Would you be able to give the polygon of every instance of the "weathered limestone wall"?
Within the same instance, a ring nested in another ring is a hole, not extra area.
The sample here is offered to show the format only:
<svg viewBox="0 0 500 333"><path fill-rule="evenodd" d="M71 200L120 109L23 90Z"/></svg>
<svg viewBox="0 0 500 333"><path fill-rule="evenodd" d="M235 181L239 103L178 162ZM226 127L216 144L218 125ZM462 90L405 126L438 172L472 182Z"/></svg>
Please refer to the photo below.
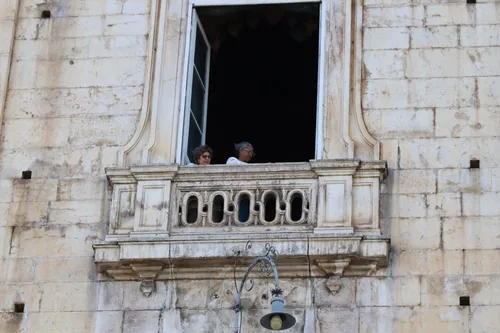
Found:
<svg viewBox="0 0 500 333"><path fill-rule="evenodd" d="M102 282L95 269L91 244L104 236L109 207L103 167L114 166L118 149L133 135L141 107L146 63L149 0L112 0L60 1L50 6L52 19L40 20L40 0L20 0L19 13L17 0L0 2L0 112L2 116L0 162L0 333L43 333L229 332L233 322L232 304L234 287L233 280L157 282L157 291L149 299L140 294L138 282ZM387 160L391 171L383 189L383 225L392 239L393 257L389 269L372 278L341 278L342 287L336 295L328 290L325 279L297 279L283 281L286 302L299 321L293 332L422 333L426 332L500 333L500 250L500 204L500 158L497 154L500 104L500 3L494 1L470 5L429 0L366 0L364 14L364 54L363 109L369 131L382 142L382 158ZM254 309L244 314L245 332L260 332L256 322L269 306L269 285L260 280L248 296ZM471 308L458 306L459 296L471 296ZM481 159L481 169L467 169L472 158ZM20 180L22 170L33 170L33 180ZM25 303L25 313L13 313L15 303Z"/></svg>

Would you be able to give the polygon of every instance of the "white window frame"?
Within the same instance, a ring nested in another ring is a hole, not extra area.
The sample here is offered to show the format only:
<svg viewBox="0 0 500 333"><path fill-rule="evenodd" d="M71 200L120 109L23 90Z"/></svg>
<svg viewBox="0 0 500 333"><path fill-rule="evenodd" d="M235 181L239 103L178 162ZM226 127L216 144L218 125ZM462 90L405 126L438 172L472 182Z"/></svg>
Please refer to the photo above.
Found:
<svg viewBox="0 0 500 333"><path fill-rule="evenodd" d="M324 99L324 81L325 57L326 21L325 6L321 0L190 0L188 6L188 11L184 63L180 115L179 119L183 121L179 122L176 157L176 163L182 164L183 156L190 153L182 151L188 144L184 142L186 134L186 104L187 90L189 79L189 59L191 52L194 47L191 36L193 27L193 17L196 13L193 7L212 6L228 6L277 4L300 3L320 3L319 27L318 64L318 79L316 121L315 150L315 159L321 159L323 148L323 121Z"/></svg>

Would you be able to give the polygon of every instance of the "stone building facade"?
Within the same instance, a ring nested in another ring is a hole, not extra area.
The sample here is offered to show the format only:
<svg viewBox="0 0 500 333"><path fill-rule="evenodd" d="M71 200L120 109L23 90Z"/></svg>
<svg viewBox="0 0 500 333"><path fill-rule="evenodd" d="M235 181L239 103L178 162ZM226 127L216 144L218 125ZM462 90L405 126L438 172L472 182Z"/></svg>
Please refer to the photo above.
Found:
<svg viewBox="0 0 500 333"><path fill-rule="evenodd" d="M309 162L197 167L185 167L187 107L197 14L202 8L232 5L309 3L305 1L265 0L2 0L0 8L0 333L29 333L234 332L234 276L238 284L252 259L263 251L267 242L278 250L277 267L287 309L298 321L289 332L320 333L418 333L429 332L500 333L500 154L500 4L497 0L459 1L431 0L310 0L319 9L318 86L315 153ZM254 271L254 288L246 293L241 332L265 332L258 319L270 310L272 281ZM250 222L240 221L238 214L242 200L250 202ZM224 213L216 220L217 206Z"/></svg>

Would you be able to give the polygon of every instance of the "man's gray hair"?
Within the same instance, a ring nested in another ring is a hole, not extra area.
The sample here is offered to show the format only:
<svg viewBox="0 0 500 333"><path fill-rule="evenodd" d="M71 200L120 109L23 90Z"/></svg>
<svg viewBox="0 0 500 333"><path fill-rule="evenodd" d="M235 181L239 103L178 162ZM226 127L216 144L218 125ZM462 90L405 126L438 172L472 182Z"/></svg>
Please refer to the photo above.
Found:
<svg viewBox="0 0 500 333"><path fill-rule="evenodd" d="M239 152L244 149L249 149L247 148L254 147L248 142L244 142L245 141L235 144L234 145L237 157L239 157Z"/></svg>

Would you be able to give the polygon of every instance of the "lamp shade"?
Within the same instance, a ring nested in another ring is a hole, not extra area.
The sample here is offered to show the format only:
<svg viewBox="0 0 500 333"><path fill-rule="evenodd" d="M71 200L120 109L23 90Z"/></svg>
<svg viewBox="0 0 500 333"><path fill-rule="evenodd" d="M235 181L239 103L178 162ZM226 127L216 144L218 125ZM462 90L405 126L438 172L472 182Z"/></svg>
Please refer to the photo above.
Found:
<svg viewBox="0 0 500 333"><path fill-rule="evenodd" d="M291 315L284 312L284 302L278 295L271 300L272 308L272 312L263 316L260 321L261 324L264 328L272 330L283 330L288 329L294 326L297 320Z"/></svg>

